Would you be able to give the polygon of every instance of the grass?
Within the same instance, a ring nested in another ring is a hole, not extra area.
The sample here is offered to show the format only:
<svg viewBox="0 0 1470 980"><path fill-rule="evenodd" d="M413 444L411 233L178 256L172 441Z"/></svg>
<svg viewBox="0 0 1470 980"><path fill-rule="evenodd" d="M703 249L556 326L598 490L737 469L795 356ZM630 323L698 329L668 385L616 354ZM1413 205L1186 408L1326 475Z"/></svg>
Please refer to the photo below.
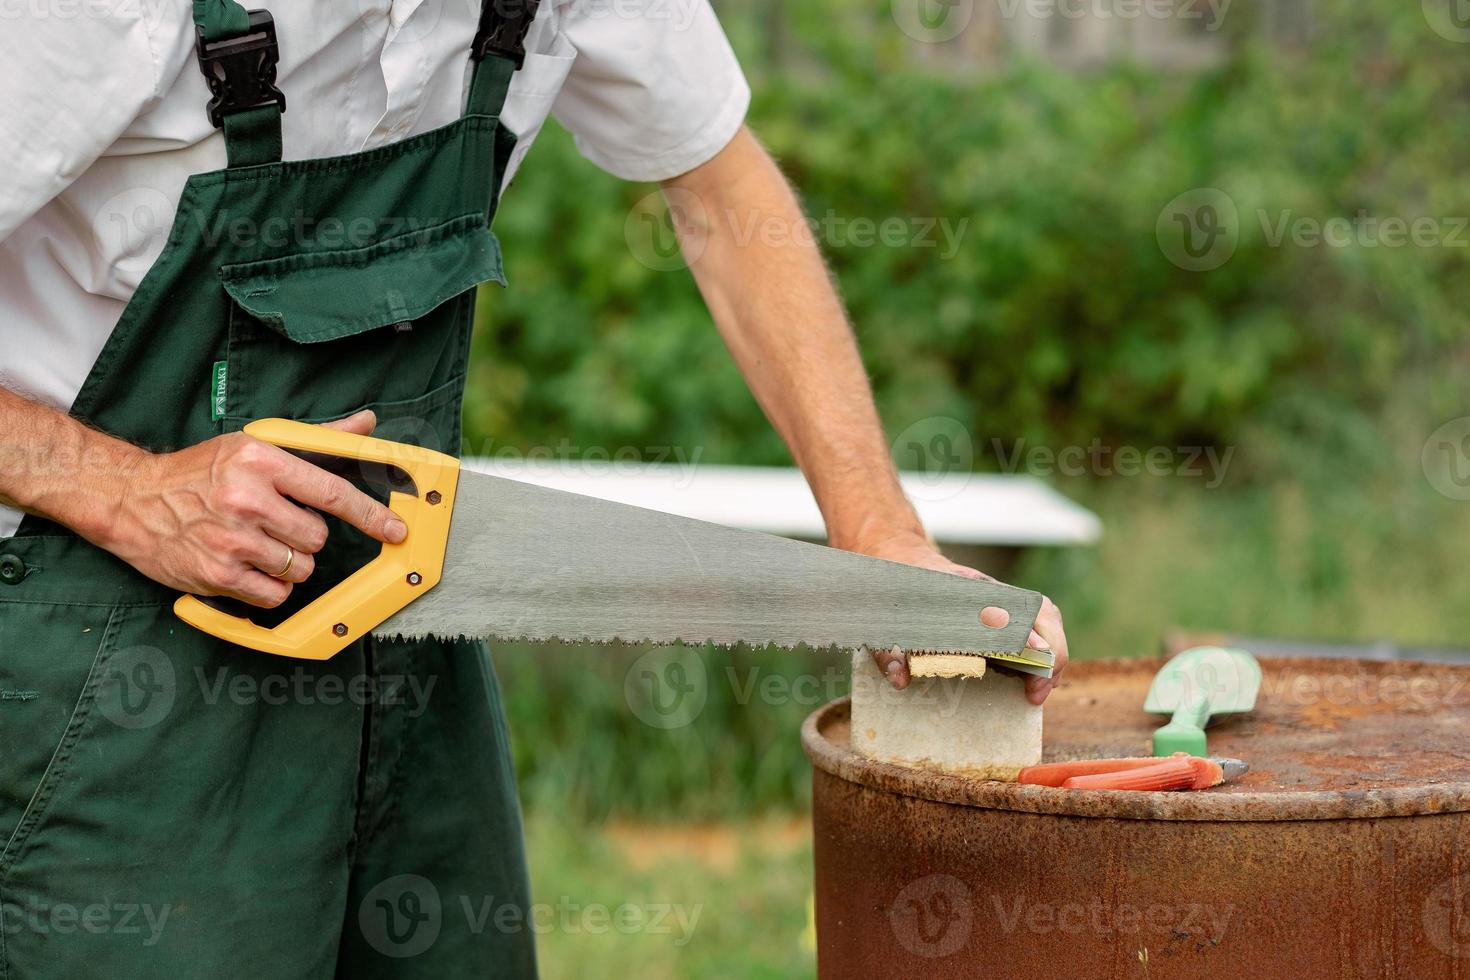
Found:
<svg viewBox="0 0 1470 980"><path fill-rule="evenodd" d="M532 810L525 815L535 902L568 912L542 913L555 926L537 936L542 976L548 980L579 980L586 977L636 977L640 980L760 980L806 976L814 972L814 941L809 922L811 852L809 824L804 817L772 817L693 825L630 823L570 825L554 810ZM623 931L612 926L622 914Z"/></svg>

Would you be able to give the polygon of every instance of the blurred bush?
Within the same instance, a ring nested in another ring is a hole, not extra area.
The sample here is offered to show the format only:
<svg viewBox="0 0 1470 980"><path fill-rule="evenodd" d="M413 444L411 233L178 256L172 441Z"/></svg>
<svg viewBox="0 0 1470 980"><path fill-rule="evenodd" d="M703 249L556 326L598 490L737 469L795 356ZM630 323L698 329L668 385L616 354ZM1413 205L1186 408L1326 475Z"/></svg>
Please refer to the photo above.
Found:
<svg viewBox="0 0 1470 980"><path fill-rule="evenodd" d="M1278 227L1297 218L1432 218L1450 236L1454 217L1470 215L1469 128L1459 123L1470 87L1470 57L1429 30L1419 5L1323 0L1311 44L1296 50L1259 41L1245 9L1232 10L1232 55L1222 69L1180 76L1123 65L1076 74L1024 62L990 76L941 75L914 64L894 42L888 2L782 7L800 72L773 65L751 23L726 15L757 93L749 120L792 177L814 219L915 218L963 229L957 249L854 245L840 229L827 246L891 428L939 414L963 420L987 447L991 436L1048 443L1258 444L1235 475L1270 476L1292 466L1299 443L1371 457L1376 415L1395 386L1438 377L1443 398L1458 397L1458 379L1433 369L1450 356L1466 361L1470 229L1458 228L1459 247L1271 244ZM788 458L731 365L686 271L656 271L640 263L624 236L651 206L650 187L625 185L590 168L561 131L545 133L508 196L497 229L506 244L511 289L484 302L467 421L470 450L557 445L570 434L579 447L699 446L705 460L783 463ZM1225 191L1238 209L1238 246L1228 262L1209 273L1179 269L1162 252L1155 225L1171 198L1207 186Z"/></svg>

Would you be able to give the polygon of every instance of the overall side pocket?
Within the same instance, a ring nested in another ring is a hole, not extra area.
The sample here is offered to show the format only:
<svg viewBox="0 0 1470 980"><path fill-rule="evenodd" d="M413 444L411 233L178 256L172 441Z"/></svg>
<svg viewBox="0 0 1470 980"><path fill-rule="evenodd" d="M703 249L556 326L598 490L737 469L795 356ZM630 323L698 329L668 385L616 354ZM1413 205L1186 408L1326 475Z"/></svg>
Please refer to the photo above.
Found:
<svg viewBox="0 0 1470 980"><path fill-rule="evenodd" d="M36 827L40 824L57 786L64 779L92 708L120 627L123 608L26 603L0 603L0 747L0 836L0 889L4 885Z"/></svg>

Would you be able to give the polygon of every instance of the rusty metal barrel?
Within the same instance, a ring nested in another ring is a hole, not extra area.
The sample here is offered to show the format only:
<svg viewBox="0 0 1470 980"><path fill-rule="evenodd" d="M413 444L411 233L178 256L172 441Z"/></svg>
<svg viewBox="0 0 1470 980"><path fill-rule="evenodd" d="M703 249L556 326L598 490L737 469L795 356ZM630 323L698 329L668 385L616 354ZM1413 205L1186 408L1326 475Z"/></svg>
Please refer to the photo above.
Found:
<svg viewBox="0 0 1470 980"><path fill-rule="evenodd" d="M1238 781L1197 793L1088 792L984 781L868 760L850 748L847 701L831 702L808 717L801 736L814 768L814 826L818 968L822 980L889 978L1191 978L1330 980L1342 978L1470 979L1470 666L1329 659L1262 659L1263 683L1255 710L1210 728L1210 754L1244 758L1253 769ZM1164 720L1141 711L1146 689L1161 659L1075 662L1047 705L1044 761L1148 754L1150 734Z"/></svg>

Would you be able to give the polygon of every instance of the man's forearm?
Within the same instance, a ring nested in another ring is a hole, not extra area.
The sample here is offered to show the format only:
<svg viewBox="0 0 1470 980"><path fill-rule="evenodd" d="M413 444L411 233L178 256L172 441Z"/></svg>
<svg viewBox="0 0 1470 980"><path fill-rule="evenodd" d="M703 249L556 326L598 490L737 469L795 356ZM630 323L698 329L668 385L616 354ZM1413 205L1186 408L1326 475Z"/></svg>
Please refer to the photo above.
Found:
<svg viewBox="0 0 1470 980"><path fill-rule="evenodd" d="M776 165L748 131L742 130L725 150L700 168L666 183L691 268L724 339L767 417L785 440L812 487L834 546L863 551L873 542L898 534L922 534L921 524L901 490L859 353L841 304L794 193Z"/></svg>
<svg viewBox="0 0 1470 980"><path fill-rule="evenodd" d="M145 453L136 447L92 429L64 413L0 388L0 503L55 520L94 541L104 532L118 495L112 489Z"/></svg>

